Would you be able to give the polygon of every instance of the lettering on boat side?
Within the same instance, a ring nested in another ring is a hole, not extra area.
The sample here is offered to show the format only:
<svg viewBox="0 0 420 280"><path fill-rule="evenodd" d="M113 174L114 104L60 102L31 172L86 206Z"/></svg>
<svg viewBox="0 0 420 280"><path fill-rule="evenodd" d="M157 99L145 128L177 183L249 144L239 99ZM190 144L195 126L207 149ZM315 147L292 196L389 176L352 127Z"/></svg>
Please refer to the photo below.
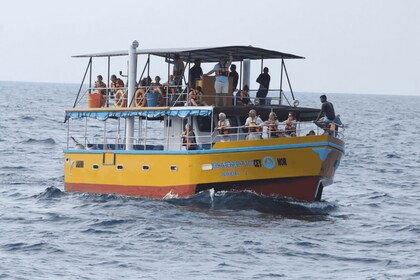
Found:
<svg viewBox="0 0 420 280"><path fill-rule="evenodd" d="M224 173L223 171L221 175L224 176L228 176L226 177L233 176L239 176L239 172L237 171L225 171Z"/></svg>
<svg viewBox="0 0 420 280"><path fill-rule="evenodd" d="M279 166L283 166L287 165L287 161L285 157L279 158L276 159L270 156L267 156L262 159L258 159L238 161L215 162L214 162L210 164L203 164L201 169L205 170L235 168L252 167L259 168L264 167L268 169L272 169L276 167L276 165Z"/></svg>
<svg viewBox="0 0 420 280"><path fill-rule="evenodd" d="M76 161L76 168L83 168L84 166L84 161Z"/></svg>
<svg viewBox="0 0 420 280"><path fill-rule="evenodd" d="M277 158L277 162L278 166L283 166L287 165L287 163L286 158Z"/></svg>

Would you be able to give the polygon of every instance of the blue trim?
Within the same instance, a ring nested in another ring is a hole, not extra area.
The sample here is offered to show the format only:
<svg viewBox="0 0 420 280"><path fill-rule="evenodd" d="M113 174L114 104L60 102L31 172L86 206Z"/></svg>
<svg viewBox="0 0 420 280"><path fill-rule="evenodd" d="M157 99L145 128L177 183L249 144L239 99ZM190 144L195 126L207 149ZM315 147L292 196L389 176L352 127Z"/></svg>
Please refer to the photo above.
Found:
<svg viewBox="0 0 420 280"><path fill-rule="evenodd" d="M65 117L65 121L71 118L74 119L87 117L91 118L95 118L101 120L106 120L110 117L116 117L123 118L134 117L138 116L150 118L156 118L164 116L175 116L183 118L191 116L200 116L207 117L212 115L212 109L207 109L201 108L199 109L186 109L172 110L168 109L162 110L150 110L128 111L86 111L66 112Z"/></svg>
<svg viewBox="0 0 420 280"><path fill-rule="evenodd" d="M324 146L328 146L333 148L343 153L344 155L344 148L338 145L328 142L315 142L311 143L291 144L269 146L245 147L241 148L234 148L206 150L173 151L147 150L132 150L128 151L122 150L107 150L108 152L112 152L118 154L176 154L183 155L206 154L216 154L229 153L244 152L261 151L280 150L300 148L306 148ZM102 154L104 150L81 150L67 149L63 151L66 153L95 154Z"/></svg>
<svg viewBox="0 0 420 280"><path fill-rule="evenodd" d="M330 152L331 152L331 149L327 148L313 148L315 149L311 149L319 155L321 161L325 161L325 160Z"/></svg>

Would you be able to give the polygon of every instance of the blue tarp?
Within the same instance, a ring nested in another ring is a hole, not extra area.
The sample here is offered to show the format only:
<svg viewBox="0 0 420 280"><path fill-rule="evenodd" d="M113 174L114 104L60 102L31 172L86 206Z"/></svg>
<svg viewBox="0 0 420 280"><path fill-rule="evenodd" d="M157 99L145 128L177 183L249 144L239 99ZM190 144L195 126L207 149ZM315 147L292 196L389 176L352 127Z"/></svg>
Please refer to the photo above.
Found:
<svg viewBox="0 0 420 280"><path fill-rule="evenodd" d="M153 110L125 111L67 111L65 115L65 122L69 119L85 118L86 117L91 118L95 118L101 120L106 120L110 117L120 118L137 117L157 118L165 116L175 116L183 118L191 116L202 116L204 117L211 116L212 112L212 108L197 108L191 109L189 108L181 109L175 108L177 109Z"/></svg>

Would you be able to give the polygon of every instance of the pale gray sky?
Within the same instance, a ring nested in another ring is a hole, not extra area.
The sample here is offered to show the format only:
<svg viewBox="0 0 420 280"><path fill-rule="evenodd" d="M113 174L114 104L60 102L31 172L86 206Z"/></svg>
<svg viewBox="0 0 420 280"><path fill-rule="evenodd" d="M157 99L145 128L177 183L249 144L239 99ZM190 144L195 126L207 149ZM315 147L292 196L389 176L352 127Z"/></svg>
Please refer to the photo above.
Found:
<svg viewBox="0 0 420 280"><path fill-rule="evenodd" d="M3 0L0 21L0 81L18 81L80 83L87 60L71 58L70 55L126 49L133 40L138 40L141 48L196 47L235 45L249 45L291 53L304 56L306 60L295 60L286 62L294 91L361 93L407 94L420 95L419 67L420 63L420 1L414 0L395 1L361 0L342 1L332 0L317 1L313 0L213 0L209 1L187 0L157 0L149 1L121 0L117 1L101 0L79 0L65 1L43 0ZM94 68L95 73L106 73L106 69ZM273 65L272 75L278 76ZM204 67L205 72L209 70L209 65ZM123 70L114 68L112 72Z"/></svg>

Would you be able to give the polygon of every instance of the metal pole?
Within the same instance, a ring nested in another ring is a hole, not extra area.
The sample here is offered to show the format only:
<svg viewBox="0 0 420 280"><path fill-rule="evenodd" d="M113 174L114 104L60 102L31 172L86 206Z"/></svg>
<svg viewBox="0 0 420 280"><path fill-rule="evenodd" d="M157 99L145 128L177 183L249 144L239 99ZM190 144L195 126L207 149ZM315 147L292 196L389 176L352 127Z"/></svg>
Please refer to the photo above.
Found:
<svg viewBox="0 0 420 280"><path fill-rule="evenodd" d="M91 58L91 65L90 70L89 85L89 93L91 93L92 83L92 56Z"/></svg>
<svg viewBox="0 0 420 280"><path fill-rule="evenodd" d="M284 63L284 59L282 59L281 62L281 67L280 82L280 86L279 101L279 105L283 104L282 103L282 87L283 71Z"/></svg>
<svg viewBox="0 0 420 280"><path fill-rule="evenodd" d="M107 95L106 93L107 99L106 106L109 107L110 91L109 92L110 84L110 56L108 56L108 71L107 75L108 75L107 81L108 79L107 88Z"/></svg>
<svg viewBox="0 0 420 280"><path fill-rule="evenodd" d="M244 59L243 62L243 84L244 86L247 85L251 88L250 81L250 71L251 63L250 59Z"/></svg>
<svg viewBox="0 0 420 280"><path fill-rule="evenodd" d="M137 58L136 49L139 44L137 41L133 41L129 48L129 66L128 89L128 100L133 100L135 95L136 87L136 80L137 62ZM126 122L127 126L126 135L126 150L133 150L134 127L134 117L128 117ZM134 108L134 103L130 105Z"/></svg>
<svg viewBox="0 0 420 280"><path fill-rule="evenodd" d="M88 71L91 65L92 61L92 57L90 57L87 67L85 71L85 73L80 86L79 89L76 99L74 103L73 107L74 109L77 103L78 99L79 96L84 83L84 81L86 77Z"/></svg>
<svg viewBox="0 0 420 280"><path fill-rule="evenodd" d="M284 68L286 76L288 83L291 93L293 100L295 100L293 91L291 85L287 70L285 64L283 64L284 66Z"/></svg>

